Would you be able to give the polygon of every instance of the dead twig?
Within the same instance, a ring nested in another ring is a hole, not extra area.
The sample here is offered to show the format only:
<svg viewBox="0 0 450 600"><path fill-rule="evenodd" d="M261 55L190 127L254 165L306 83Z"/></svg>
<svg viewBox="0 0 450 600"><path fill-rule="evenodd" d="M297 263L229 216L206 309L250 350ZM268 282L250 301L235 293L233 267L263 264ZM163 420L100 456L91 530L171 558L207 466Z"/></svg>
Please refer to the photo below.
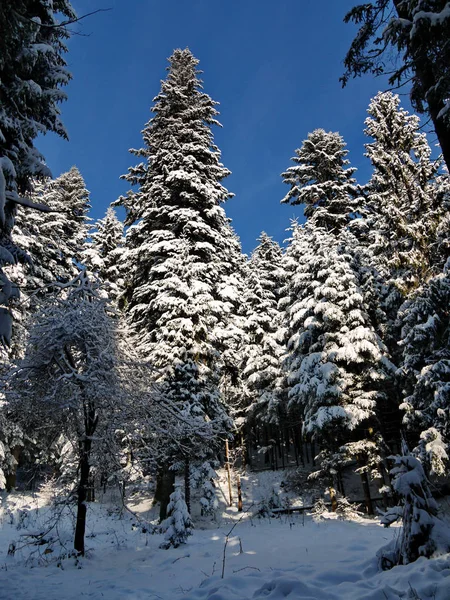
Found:
<svg viewBox="0 0 450 600"><path fill-rule="evenodd" d="M251 569L256 570L260 572L260 569L256 567L248 566L235 570L233 570L233 573L236 573L247 569Z"/></svg>
<svg viewBox="0 0 450 600"><path fill-rule="evenodd" d="M223 552L222 568L222 572L221 576L222 580L224 577L226 562L226 551L229 539L231 534L235 528L242 520L245 516L245 514L247 513L243 513L241 517L236 521L230 530L226 535L225 540ZM246 512L247 512L252 508L254 504L252 504L247 510Z"/></svg>
<svg viewBox="0 0 450 600"><path fill-rule="evenodd" d="M172 565L173 564L180 560L185 558L189 558L190 556L190 554L185 554L187 555L181 556L172 561Z"/></svg>

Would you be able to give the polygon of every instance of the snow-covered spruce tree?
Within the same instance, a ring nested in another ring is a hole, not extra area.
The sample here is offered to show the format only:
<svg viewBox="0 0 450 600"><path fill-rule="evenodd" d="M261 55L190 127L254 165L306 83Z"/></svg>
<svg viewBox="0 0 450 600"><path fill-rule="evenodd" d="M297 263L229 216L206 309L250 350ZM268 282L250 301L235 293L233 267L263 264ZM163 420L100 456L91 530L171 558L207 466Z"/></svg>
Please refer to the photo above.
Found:
<svg viewBox="0 0 450 600"><path fill-rule="evenodd" d="M176 548L182 544L186 543L187 539L192 533L193 525L184 496L183 492L180 486L175 486L175 489L170 496L170 501L167 508L168 517L161 523L161 529L164 533L164 542L160 544L160 548L167 549L172 547Z"/></svg>
<svg viewBox="0 0 450 600"><path fill-rule="evenodd" d="M242 409L245 392L245 381L242 375L243 356L247 340L246 325L248 317L244 300L247 288L246 274L247 270L247 256L242 254L240 241L229 222L224 230L226 241L220 268L220 274L221 278L219 283L220 297L225 303L225 310L215 330L215 334L219 343L221 354L220 383L219 387L222 399L230 415L235 419Z"/></svg>
<svg viewBox="0 0 450 600"><path fill-rule="evenodd" d="M24 349L27 326L27 315L34 310L43 299L54 281L62 283L72 280L79 271L80 247L88 229L87 211L89 207L89 195L78 169L74 168L54 180L35 181L31 198L34 203L47 208L51 213L34 211L32 220L28 211L18 206L12 237L13 243L25 251L29 260L23 265L19 264L5 267L5 272L10 280L20 291L20 297L10 303L10 308L15 324L15 334L12 347L9 351L9 357L19 357Z"/></svg>
<svg viewBox="0 0 450 600"><path fill-rule="evenodd" d="M32 180L51 175L43 158L33 145L38 133L52 131L63 137L68 137L60 120L58 104L66 97L61 88L71 79L62 56L66 50L64 43L69 34L64 27L58 27L58 14L71 19L75 14L68 0L55 0L50 3L43 0L5 0L0 7L0 29L2 33L0 44L0 268L0 343L9 343L11 337L12 321L8 306L15 289L1 269L6 264L12 264L25 258L24 253L10 240L17 204L30 202L19 197L32 191Z"/></svg>
<svg viewBox="0 0 450 600"><path fill-rule="evenodd" d="M216 487L214 482L218 477L217 473L211 465L210 461L206 461L192 469L191 474L191 480L194 485L201 490L201 495L200 502L202 515L214 515L218 507L218 502L216 492Z"/></svg>
<svg viewBox="0 0 450 600"><path fill-rule="evenodd" d="M21 207L18 208L15 224L12 234L13 241L27 252L30 259L30 265L25 265L21 270L26 284L20 288L27 294L35 292L42 287L43 291L52 282L68 282L76 275L77 270L73 262L73 257L67 245L70 235L68 225L68 216L62 203L52 203L53 199L49 189L53 184L53 180L48 180L44 183L36 182L33 197L35 201L45 205L51 210L50 214L39 212L33 214L33 219L29 219L29 213Z"/></svg>
<svg viewBox="0 0 450 600"><path fill-rule="evenodd" d="M232 195L220 183L230 172L220 163L220 152L214 144L211 126L218 124L216 104L202 89L197 70L198 61L189 50L175 50L169 61L168 74L152 109L154 115L143 130L144 148L131 152L144 158L144 162L130 169L125 179L138 188L117 201L127 209L126 260L124 267L127 277L122 301L131 327L138 336L137 343L142 353L158 370L157 382L170 387L170 381L175 378L175 369L184 364L196 368L195 388L189 401L193 411L226 427L229 423L219 390L220 372L225 342L228 338L227 322L237 295L231 288L235 239L232 235L221 203Z"/></svg>
<svg viewBox="0 0 450 600"><path fill-rule="evenodd" d="M13 241L26 250L31 262L30 268L25 268L24 276L26 280L25 289L26 293L34 292L41 288L46 288L53 282L65 283L71 280L80 271L77 265L81 257L81 249L86 238L89 225L87 214L90 207L89 196L82 176L75 166L70 171L62 174L54 180L48 179L42 182L35 182L33 193L31 197L34 202L48 207L50 214L36 212L31 221L22 206L18 210L15 226L12 232Z"/></svg>
<svg viewBox="0 0 450 600"><path fill-rule="evenodd" d="M381 519L381 523L387 527L400 518L402 521L401 535L377 553L382 569L388 569L396 565L407 564L415 561L421 556L430 557L436 549L435 528L438 523L437 514L437 505L431 494L426 476L422 465L418 459L410 454L394 456L395 461L391 474L393 478L393 487L400 500L401 504L388 510ZM442 549L447 553L449 546Z"/></svg>
<svg viewBox="0 0 450 600"><path fill-rule="evenodd" d="M405 399L401 407L405 412L404 421L409 431L413 443L418 443L422 433L434 427L442 438L445 445L450 444L450 320L448 308L450 304L450 261L447 262L444 272L431 279L420 288L400 307L399 316L402 327L400 344L403 350L403 358L400 372L404 386Z"/></svg>
<svg viewBox="0 0 450 600"><path fill-rule="evenodd" d="M247 393L246 406L247 420L253 422L279 424L281 416L283 396L283 374L281 365L284 348L279 338L282 325L282 314L278 307L281 289L285 282L285 274L283 266L283 254L280 245L263 232L258 240L259 244L252 254L248 263L247 289L244 298L247 310L247 317L245 327L247 335L244 357L243 374L246 383Z"/></svg>
<svg viewBox="0 0 450 600"><path fill-rule="evenodd" d="M185 480L185 496L187 507L190 511L190 489L191 463L201 464L208 459L212 460L219 450L217 434L223 432L228 423L223 423L221 418L209 421L209 436L201 435L205 422L206 415L209 413L218 415L216 406L219 402L217 387L209 386L209 390L205 384L197 363L186 353L173 367L173 372L164 380L159 381L159 391L166 402L177 408L180 422L176 426L176 437L173 430L167 436L164 432L160 435L163 447L158 459L160 465L168 465L175 475L175 471L183 471Z"/></svg>
<svg viewBox="0 0 450 600"><path fill-rule="evenodd" d="M389 74L389 82L392 86L407 85L410 91L410 96L413 107L420 114L426 114L430 116L448 168L450 169L450 69L450 54L448 43L450 24L450 16L447 0L376 0L357 5L346 14L344 21L348 22L352 21L360 26L345 58L346 71L341 79L344 86L350 78L369 73L376 75Z"/></svg>
<svg viewBox="0 0 450 600"><path fill-rule="evenodd" d="M83 261L89 269L98 275L109 287L109 298L116 298L120 292L122 287L122 277L120 271L120 264L123 251L124 241L123 223L119 221L113 208L109 207L104 218L98 220L95 225L95 229L90 235L91 241L88 242L83 253Z"/></svg>
<svg viewBox="0 0 450 600"><path fill-rule="evenodd" d="M90 227L88 214L90 207L90 195L88 191L83 177L77 167L73 166L68 172L63 173L57 178L49 183L48 187L45 192L45 197L48 204L52 210L64 215L62 238L65 246L61 249L62 253L69 257L78 263L82 262L83 255L82 252Z"/></svg>
<svg viewBox="0 0 450 600"><path fill-rule="evenodd" d="M305 204L304 214L308 218L314 215L317 224L329 230L339 231L346 226L357 209L356 199L358 192L355 179L352 177L356 169L348 166L346 145L339 133L327 132L322 129L315 129L303 142L302 146L296 150L296 156L292 158L295 165L290 167L282 175L284 182L290 186L290 190L282 200L281 203L300 204Z"/></svg>
<svg viewBox="0 0 450 600"><path fill-rule="evenodd" d="M77 515L74 545L76 552L84 553L84 538L86 522L86 503L93 447L96 443L95 435L106 436L115 411L120 392L117 370L118 359L115 326L108 312L106 301L100 297L86 276L84 271L70 284L64 288L68 291L56 297L36 314L30 332L25 356L9 383L11 405L15 404L17 414L22 414L22 422L24 429L32 434L35 429L59 429L59 433L64 432L76 449L78 462Z"/></svg>
<svg viewBox="0 0 450 600"><path fill-rule="evenodd" d="M432 250L436 242L436 233L445 213L442 198L442 191L435 181L439 170L439 161L431 161L431 149L424 134L420 130L420 122L418 117L401 108L399 97L389 92L377 94L369 105L365 134L374 140L366 145L366 153L373 166L373 174L366 188L366 204L363 212L366 216L371 258L390 285L398 289L401 295L415 287L435 269L442 269L443 264L434 265Z"/></svg>
<svg viewBox="0 0 450 600"><path fill-rule="evenodd" d="M342 466L348 461L357 460L365 483L365 472L369 465L374 465L383 451L383 445L377 405L383 400L394 369L388 358L386 348L372 326L365 310L364 301L357 277L351 265L351 256L333 234L311 222L303 226L294 228L292 241L287 251L288 258L296 267L283 291L287 298L283 303L287 310L288 352L285 363L289 390L289 408L300 410L304 420L304 432L318 441L322 451L323 471Z"/></svg>

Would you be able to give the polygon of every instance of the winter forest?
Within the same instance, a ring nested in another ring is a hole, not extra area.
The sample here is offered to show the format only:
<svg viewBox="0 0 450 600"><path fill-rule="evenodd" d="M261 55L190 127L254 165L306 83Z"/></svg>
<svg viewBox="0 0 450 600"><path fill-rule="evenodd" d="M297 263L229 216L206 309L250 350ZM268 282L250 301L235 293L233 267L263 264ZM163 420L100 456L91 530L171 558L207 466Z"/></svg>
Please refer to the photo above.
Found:
<svg viewBox="0 0 450 600"><path fill-rule="evenodd" d="M49 131L64 138L64 87L72 77L66 64L71 26L80 19L68 0L1 0L0 15L0 598L131 598L242 599L251 598L382 599L412 598L448 600L450 593L450 175L450 3L440 0L379 0L355 6L344 18L358 32L342 61L342 85L351 86L354 77L388 76L389 86L371 98L364 127L364 153L372 165L369 179L359 180L341 133L320 128L306 132L281 176L286 194L273 202L301 207L305 218L287 221L285 245L262 231L255 249L247 256L227 214L227 169L213 135L220 125L217 101L208 95L208 75L190 49L174 49L146 124L144 114L141 147L130 150L129 169L122 177L129 187L95 223L90 216L91 198L81 171L75 166L54 179L39 148L38 135ZM398 89L408 92L414 112L405 108ZM152 575L142 570L145 561L156 567Z"/></svg>

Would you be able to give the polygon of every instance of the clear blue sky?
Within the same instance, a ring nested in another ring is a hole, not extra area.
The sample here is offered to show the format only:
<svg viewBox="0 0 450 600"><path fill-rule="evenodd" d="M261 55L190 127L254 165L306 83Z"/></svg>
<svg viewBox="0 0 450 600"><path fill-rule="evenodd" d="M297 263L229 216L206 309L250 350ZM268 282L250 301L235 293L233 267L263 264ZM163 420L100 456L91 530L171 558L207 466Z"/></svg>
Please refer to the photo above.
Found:
<svg viewBox="0 0 450 600"><path fill-rule="evenodd" d="M151 0L72 0L79 15L101 8L112 7L111 11L88 17L78 29L88 37L76 35L71 38L67 58L74 79L67 88L68 100L62 106L63 119L70 136L69 143L51 134L37 141L55 177L75 164L81 170L91 194L93 219L103 216L109 204L128 190L128 184L118 179L136 160L127 149L143 145L140 132L150 116L149 109L165 75L166 60L175 48L188 46L201 63L205 90L219 105L222 128L215 131L216 142L222 152L222 161L233 173L224 183L236 195L225 207L242 242L244 252L251 252L262 229L281 243L292 216L303 214L301 209L279 204L287 189L279 174L290 165L290 159L310 131L318 127L340 132L347 141L351 163L357 167L360 183L364 182L371 168L363 155L363 125L369 100L384 83L369 76L353 81L343 91L338 80L343 70L342 61L355 29L341 20L357 0Z"/></svg>

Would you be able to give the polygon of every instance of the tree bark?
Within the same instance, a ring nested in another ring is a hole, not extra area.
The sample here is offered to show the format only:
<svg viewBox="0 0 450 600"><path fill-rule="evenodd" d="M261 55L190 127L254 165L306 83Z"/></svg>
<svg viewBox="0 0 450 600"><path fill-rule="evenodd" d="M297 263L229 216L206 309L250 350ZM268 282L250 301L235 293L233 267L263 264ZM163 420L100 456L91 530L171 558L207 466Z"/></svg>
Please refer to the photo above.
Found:
<svg viewBox="0 0 450 600"><path fill-rule="evenodd" d="M77 514L74 544L74 548L79 554L84 555L85 551L85 538L86 518L87 508L86 504L89 481L90 467L89 461L92 441L86 437L80 444L81 448L81 454L79 464L80 475L78 487L77 500Z"/></svg>
<svg viewBox="0 0 450 600"><path fill-rule="evenodd" d="M370 489L368 476L366 470L360 472L360 476L364 495L366 510L368 515L372 515L374 514L372 501L370 493ZM360 468L364 467L365 463L363 458L359 458L358 463Z"/></svg>
<svg viewBox="0 0 450 600"><path fill-rule="evenodd" d="M338 502L337 504L336 492L334 488L330 486L329 491L331 502L331 510L332 512L336 512L337 510Z"/></svg>
<svg viewBox="0 0 450 600"><path fill-rule="evenodd" d="M228 483L229 495L229 505L232 506L233 499L232 497L231 476L230 462L229 449L229 445L228 440L225 440L225 454L226 466Z"/></svg>
<svg viewBox="0 0 450 600"><path fill-rule="evenodd" d="M237 481L238 501L238 512L242 512L243 508L242 494L241 481L239 474L237 477Z"/></svg>
<svg viewBox="0 0 450 600"><path fill-rule="evenodd" d="M84 432L83 436L80 435L79 450L80 454L79 459L79 481L77 497L77 514L74 543L74 548L79 554L84 555L85 551L85 536L87 505L86 506L89 483L90 469L90 459L92 444L92 437L96 430L98 422L98 417L94 406L88 398L83 398ZM71 354L67 351L68 354L71 358Z"/></svg>
<svg viewBox="0 0 450 600"><path fill-rule="evenodd" d="M174 491L175 473L164 466L158 475L157 482L157 488L155 493L155 497L160 503L160 515L159 513L160 522L167 518L167 509L170 499L170 494Z"/></svg>
<svg viewBox="0 0 450 600"><path fill-rule="evenodd" d="M190 484L190 463L189 458L185 458L184 472L185 494L185 500L189 514L191 513L191 507Z"/></svg>

